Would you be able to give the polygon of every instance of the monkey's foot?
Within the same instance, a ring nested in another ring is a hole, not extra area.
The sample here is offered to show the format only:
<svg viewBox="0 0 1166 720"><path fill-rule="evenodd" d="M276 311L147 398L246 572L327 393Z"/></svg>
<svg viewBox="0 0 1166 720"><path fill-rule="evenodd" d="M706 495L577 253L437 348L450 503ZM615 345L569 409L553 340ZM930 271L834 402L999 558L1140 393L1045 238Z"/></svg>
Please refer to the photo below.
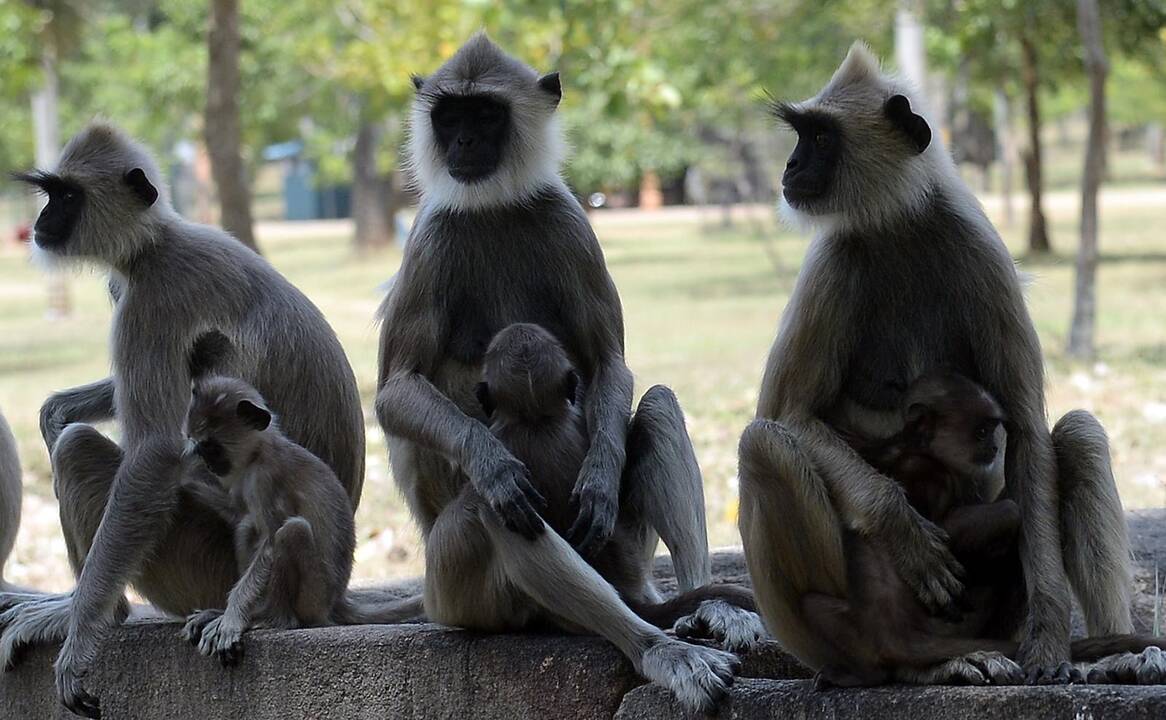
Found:
<svg viewBox="0 0 1166 720"><path fill-rule="evenodd" d="M933 685L1021 685L1025 680L1024 670L1015 662L999 652L978 651L943 662L926 669L901 668L895 671L895 678L904 682Z"/></svg>
<svg viewBox="0 0 1166 720"><path fill-rule="evenodd" d="M706 713L711 712L727 693L740 666L739 658L730 653L712 648L697 646L675 640L665 640L646 650L641 660L641 675L668 688L685 708Z"/></svg>
<svg viewBox="0 0 1166 720"><path fill-rule="evenodd" d="M224 610L214 609L196 611L187 617L187 621L183 628L179 633L179 637L185 640L195 647L199 646L204 628L213 620L222 616Z"/></svg>
<svg viewBox="0 0 1166 720"><path fill-rule="evenodd" d="M74 668L72 663L63 650L55 665L57 690L63 704L69 711L79 716L96 719L101 716L99 699L86 691L83 686L83 680L85 673Z"/></svg>
<svg viewBox="0 0 1166 720"><path fill-rule="evenodd" d="M1166 684L1166 652L1152 645L1139 653L1130 652L1108 656L1097 661L1088 670L1087 679L1090 684L1121 684L1154 685Z"/></svg>
<svg viewBox="0 0 1166 720"><path fill-rule="evenodd" d="M766 635L763 623L756 613L743 609L723 600L715 599L702 601L693 614L678 619L674 625L674 631L679 638L707 638L715 640L728 650L735 652L748 651L759 643Z"/></svg>
<svg viewBox="0 0 1166 720"><path fill-rule="evenodd" d="M1031 685L1055 685L1078 684L1085 682L1085 677L1080 669L1070 662L1062 662L1056 665L1031 667L1027 673L1026 682Z"/></svg>
<svg viewBox="0 0 1166 720"><path fill-rule="evenodd" d="M0 667L7 671L17 666L25 650L34 645L51 643L63 640L67 634L72 596L67 594L41 595L14 605L0 614Z"/></svg>
<svg viewBox="0 0 1166 720"><path fill-rule="evenodd" d="M224 667L236 665L242 657L243 651L242 635L244 628L237 625L230 616L221 615L210 620L202 629L198 647L201 653L208 656L212 655L216 656Z"/></svg>

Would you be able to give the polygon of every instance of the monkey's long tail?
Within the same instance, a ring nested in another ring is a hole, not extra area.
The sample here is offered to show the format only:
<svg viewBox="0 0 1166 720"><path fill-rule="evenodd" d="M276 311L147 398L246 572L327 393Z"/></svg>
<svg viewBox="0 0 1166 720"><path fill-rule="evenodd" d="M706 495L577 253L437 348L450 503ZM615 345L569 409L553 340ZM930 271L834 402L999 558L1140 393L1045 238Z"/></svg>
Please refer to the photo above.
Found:
<svg viewBox="0 0 1166 720"><path fill-rule="evenodd" d="M682 617L693 614L702 602L709 600L721 600L743 609L756 613L756 604L752 591L742 586L729 583L717 583L703 586L684 593L676 597L658 604L649 604L629 602L629 607L645 621L662 629L669 629Z"/></svg>
<svg viewBox="0 0 1166 720"><path fill-rule="evenodd" d="M338 602L334 612L334 620L341 625L390 624L424 620L423 595L419 594L402 598L380 598L368 597L369 593L350 590Z"/></svg>

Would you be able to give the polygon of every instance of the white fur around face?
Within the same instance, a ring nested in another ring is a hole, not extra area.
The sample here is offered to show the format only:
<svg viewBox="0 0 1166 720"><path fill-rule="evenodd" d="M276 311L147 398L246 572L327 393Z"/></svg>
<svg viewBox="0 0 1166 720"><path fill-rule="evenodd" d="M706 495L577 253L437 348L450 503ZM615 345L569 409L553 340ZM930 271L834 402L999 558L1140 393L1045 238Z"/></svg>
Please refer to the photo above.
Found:
<svg viewBox="0 0 1166 720"><path fill-rule="evenodd" d="M492 175L473 183L464 183L451 176L444 158L434 139L430 116L431 104L417 102L411 114L408 149L410 170L421 191L424 203L434 208L461 211L493 207L527 200L546 187L562 184L560 170L566 155L566 145L558 118L554 115L521 117L522 106L512 106L512 137L499 167Z"/></svg>

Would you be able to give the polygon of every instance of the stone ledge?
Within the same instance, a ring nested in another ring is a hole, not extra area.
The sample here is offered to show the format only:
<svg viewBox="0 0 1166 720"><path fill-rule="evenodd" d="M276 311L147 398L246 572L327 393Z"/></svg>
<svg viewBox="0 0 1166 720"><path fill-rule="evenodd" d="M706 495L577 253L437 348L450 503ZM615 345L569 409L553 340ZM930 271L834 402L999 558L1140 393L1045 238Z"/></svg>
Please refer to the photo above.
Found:
<svg viewBox="0 0 1166 720"><path fill-rule="evenodd" d="M102 651L87 687L100 696L106 720L185 720L317 718L416 718L555 719L612 717L626 692L643 683L620 653L599 638L550 635L486 635L432 625L366 626L289 631L252 631L247 637L245 654L239 666L225 669L177 637L180 622L136 619L114 633ZM0 718L15 720L72 717L57 704L51 665L57 647L33 649L17 669L0 675ZM754 677L805 677L805 672L773 642L746 657L742 674Z"/></svg>
<svg viewBox="0 0 1166 720"><path fill-rule="evenodd" d="M431 625L365 626L292 631L257 631L247 634L246 653L239 667L223 669L177 637L181 622L146 618L133 621L114 632L100 654L88 686L101 697L106 720L226 720L424 718L565 720L619 716L625 720L683 717L664 689L646 686L616 649L598 638L529 634L492 636ZM920 717L940 719L970 717L1007 720L1116 717L1132 720L1166 717L1166 689L1097 687L1059 688L887 688L814 692L808 683L744 678L806 678L807 672L772 642L745 657L742 673L721 718ZM0 717L4 720L46 720L71 717L57 702L51 666L57 647L32 649L18 669L0 675ZM1148 631L1154 599L1148 591L1156 564L1166 567L1166 510L1134 512L1129 516L1140 589L1135 604L1139 627ZM749 582L739 550L713 554L714 575L721 581ZM669 560L660 558L654 569L664 592L675 588Z"/></svg>
<svg viewBox="0 0 1166 720"><path fill-rule="evenodd" d="M814 690L811 681L739 679L716 716L722 720L818 720L822 718L853 718L865 720L896 720L904 718L934 720L1088 720L1110 718L1126 720L1158 720L1166 716L1166 689L1159 687L1107 686L1039 687L927 687L889 686L881 688ZM616 720L679 720L697 716L686 713L662 687L644 686L629 692L615 716Z"/></svg>

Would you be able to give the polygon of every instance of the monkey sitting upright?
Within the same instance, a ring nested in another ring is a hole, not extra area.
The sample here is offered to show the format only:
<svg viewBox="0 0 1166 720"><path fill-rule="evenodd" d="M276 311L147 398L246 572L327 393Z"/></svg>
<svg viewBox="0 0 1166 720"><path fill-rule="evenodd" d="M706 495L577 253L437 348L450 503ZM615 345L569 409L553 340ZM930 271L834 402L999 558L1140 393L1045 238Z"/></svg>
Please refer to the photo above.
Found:
<svg viewBox="0 0 1166 720"><path fill-rule="evenodd" d="M218 376L194 379L187 421L188 461L196 455L218 479L218 484L188 473L183 489L235 527L235 548L242 575L229 594L226 609L209 609L191 614L182 634L205 655L215 654L225 666L236 663L242 651L242 633L252 627L286 628L399 620L421 613L420 603L386 618L345 598L356 544L353 513L349 496L333 471L321 459L283 435L260 393L242 380Z"/></svg>

